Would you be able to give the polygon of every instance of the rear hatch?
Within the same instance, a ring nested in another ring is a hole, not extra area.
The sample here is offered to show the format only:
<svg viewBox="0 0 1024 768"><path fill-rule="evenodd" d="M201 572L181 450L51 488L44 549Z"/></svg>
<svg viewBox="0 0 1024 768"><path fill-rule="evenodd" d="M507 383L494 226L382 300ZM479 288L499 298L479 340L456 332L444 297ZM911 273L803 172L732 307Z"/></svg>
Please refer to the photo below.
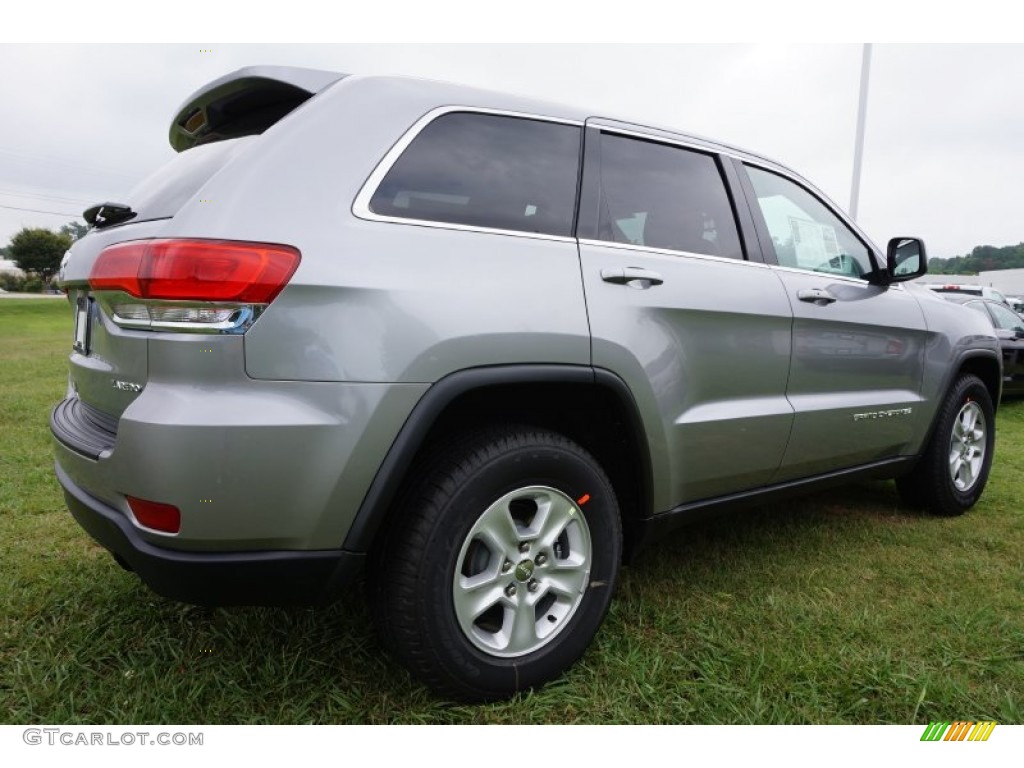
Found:
<svg viewBox="0 0 1024 768"><path fill-rule="evenodd" d="M170 220L189 203L196 203L204 186L222 169L254 149L261 133L343 75L337 73L284 67L248 67L214 81L192 94L174 114L169 141L178 154L134 188L123 200L90 207L94 228L68 251L61 268L60 281L67 290L74 316L68 399L55 410L51 424L58 439L79 452L96 457L113 445L118 418L145 387L148 377L149 341L158 333L242 334L272 292L245 289L235 295L223 289L188 291L206 279L278 280L289 271L292 255L250 247L201 249L202 241L160 240ZM163 287L152 293L152 281L133 280L130 271L152 272L154 263L166 265ZM122 245L141 242L155 244L153 248ZM182 269L187 269L191 283L182 280Z"/></svg>

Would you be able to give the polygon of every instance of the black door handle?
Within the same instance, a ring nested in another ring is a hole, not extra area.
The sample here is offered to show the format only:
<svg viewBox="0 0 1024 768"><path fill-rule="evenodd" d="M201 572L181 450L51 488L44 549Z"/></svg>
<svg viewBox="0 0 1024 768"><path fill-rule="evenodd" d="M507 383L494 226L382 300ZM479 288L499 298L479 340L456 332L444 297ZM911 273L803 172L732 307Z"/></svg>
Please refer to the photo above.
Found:
<svg viewBox="0 0 1024 768"><path fill-rule="evenodd" d="M836 301L836 298L829 293L826 289L815 288L809 289L802 289L798 291L797 296L800 301L816 304L820 306L825 306Z"/></svg>
<svg viewBox="0 0 1024 768"><path fill-rule="evenodd" d="M632 267L601 269L601 277L603 281L615 284L628 285L635 288L644 289L654 286L663 284L664 280L659 273L647 269Z"/></svg>

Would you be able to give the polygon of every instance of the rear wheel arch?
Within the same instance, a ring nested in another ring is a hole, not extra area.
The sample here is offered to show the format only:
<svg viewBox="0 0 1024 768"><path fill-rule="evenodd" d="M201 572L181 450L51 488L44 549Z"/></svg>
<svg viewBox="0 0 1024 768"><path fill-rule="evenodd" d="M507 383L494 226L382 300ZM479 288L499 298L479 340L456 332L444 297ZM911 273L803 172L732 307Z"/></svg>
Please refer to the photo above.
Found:
<svg viewBox="0 0 1024 768"><path fill-rule="evenodd" d="M469 369L447 376L431 386L410 415L394 441L363 500L343 545L346 550L368 553L392 513L392 507L402 488L411 481L416 467L430 452L439 450L449 438L498 423L519 422L561 433L589 451L608 474L617 495L622 518L627 556L634 543L634 524L652 513L653 484L650 450L639 409L627 385L612 372L585 366L539 365L517 365Z"/></svg>
<svg viewBox="0 0 1024 768"><path fill-rule="evenodd" d="M387 526L371 560L366 590L381 641L416 676L443 697L467 701L488 701L543 684L564 672L586 651L604 618L616 584L621 556L621 519L608 478L588 451L559 433L526 425L493 423L448 442L430 455L395 502L402 515Z"/></svg>

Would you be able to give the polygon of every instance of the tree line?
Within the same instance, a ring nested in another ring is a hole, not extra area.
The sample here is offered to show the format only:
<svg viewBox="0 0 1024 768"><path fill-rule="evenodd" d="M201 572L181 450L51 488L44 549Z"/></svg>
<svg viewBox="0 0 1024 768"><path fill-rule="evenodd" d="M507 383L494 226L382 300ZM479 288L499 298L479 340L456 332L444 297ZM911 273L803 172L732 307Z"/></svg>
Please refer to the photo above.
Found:
<svg viewBox="0 0 1024 768"><path fill-rule="evenodd" d="M84 223L72 221L56 230L44 228L24 228L15 234L5 248L0 249L0 258L11 260L26 273L24 277L7 272L0 272L0 288L10 291L40 292L51 281L59 269L61 260L74 241L84 235L89 229Z"/></svg>
<svg viewBox="0 0 1024 768"><path fill-rule="evenodd" d="M928 272L936 274L976 274L983 271L988 271L1015 268L1024 268L1024 242L1014 245L999 247L987 245L975 247L968 255L956 256L946 259L939 258L929 259Z"/></svg>

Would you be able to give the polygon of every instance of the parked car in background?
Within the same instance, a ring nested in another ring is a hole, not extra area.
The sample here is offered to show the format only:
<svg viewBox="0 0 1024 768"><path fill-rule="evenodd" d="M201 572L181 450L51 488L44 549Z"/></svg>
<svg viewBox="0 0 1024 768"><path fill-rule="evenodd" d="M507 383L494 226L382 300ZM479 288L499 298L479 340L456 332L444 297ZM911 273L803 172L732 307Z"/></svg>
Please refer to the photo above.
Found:
<svg viewBox="0 0 1024 768"><path fill-rule="evenodd" d="M1001 388L999 348L988 320L907 283L927 271L923 242L899 236L881 250L813 185L781 164L725 144L554 104L443 83L258 66L220 77L185 100L169 128L176 157L118 202L94 206L85 215L94 228L72 245L61 275L74 319L66 397L51 414L57 474L71 512L85 529L155 590L172 598L208 604L317 602L332 599L362 574L383 642L419 677L445 697L478 700L504 696L550 681L584 653L604 619L625 557L642 558L642 544L707 513L863 478L895 478L903 498L940 515L961 515L981 498L994 454L995 416Z"/></svg>
<svg viewBox="0 0 1024 768"><path fill-rule="evenodd" d="M982 314L992 323L1001 348L1003 361L1003 395L1024 395L1024 318L1007 308L1003 303L990 299L972 297L968 295L944 295L947 300L958 303Z"/></svg>
<svg viewBox="0 0 1024 768"><path fill-rule="evenodd" d="M1019 314L1024 313L1024 297L1014 296L1006 296L1008 303L1013 310Z"/></svg>
<svg viewBox="0 0 1024 768"><path fill-rule="evenodd" d="M1013 306L1005 295L1001 292L989 286L984 286L968 284L945 284L941 285L927 285L928 288L940 294L960 294L972 296L977 296L996 301L1004 305L1013 309Z"/></svg>

